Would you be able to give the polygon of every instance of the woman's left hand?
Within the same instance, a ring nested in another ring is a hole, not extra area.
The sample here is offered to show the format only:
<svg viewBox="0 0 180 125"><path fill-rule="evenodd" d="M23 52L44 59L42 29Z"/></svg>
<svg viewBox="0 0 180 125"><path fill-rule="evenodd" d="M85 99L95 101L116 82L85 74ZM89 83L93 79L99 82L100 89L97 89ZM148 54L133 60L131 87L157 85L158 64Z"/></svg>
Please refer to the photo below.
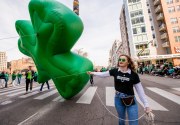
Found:
<svg viewBox="0 0 180 125"><path fill-rule="evenodd" d="M148 113L152 111L150 107L146 107L145 110L146 113Z"/></svg>

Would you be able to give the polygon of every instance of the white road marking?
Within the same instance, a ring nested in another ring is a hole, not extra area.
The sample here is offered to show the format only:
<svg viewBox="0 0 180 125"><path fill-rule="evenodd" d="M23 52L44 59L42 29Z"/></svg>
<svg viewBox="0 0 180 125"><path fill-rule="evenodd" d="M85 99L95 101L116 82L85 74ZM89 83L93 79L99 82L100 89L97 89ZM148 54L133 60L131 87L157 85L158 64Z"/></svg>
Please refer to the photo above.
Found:
<svg viewBox="0 0 180 125"><path fill-rule="evenodd" d="M42 100L58 92L57 91L56 89L54 90L53 90L49 92L39 96L33 99Z"/></svg>
<svg viewBox="0 0 180 125"><path fill-rule="evenodd" d="M3 105L4 105L12 103L12 101L10 100L6 101L5 101L0 104Z"/></svg>
<svg viewBox="0 0 180 125"><path fill-rule="evenodd" d="M146 97L150 106L152 110L166 111L170 111L164 107L152 99L146 95ZM144 107L144 106L137 94L136 90L135 92L136 98L138 102L139 102L142 107Z"/></svg>
<svg viewBox="0 0 180 125"><path fill-rule="evenodd" d="M34 114L20 123L17 125L22 125L27 121L33 117L38 114L38 112Z"/></svg>
<svg viewBox="0 0 180 125"><path fill-rule="evenodd" d="M90 104L94 96L97 89L97 87L89 87L86 91L79 99L76 103Z"/></svg>
<svg viewBox="0 0 180 125"><path fill-rule="evenodd" d="M180 88L172 88L175 90L180 91Z"/></svg>
<svg viewBox="0 0 180 125"><path fill-rule="evenodd" d="M164 97L165 98L166 98L180 105L180 97L176 95L171 93L158 88L148 87L146 88Z"/></svg>
<svg viewBox="0 0 180 125"><path fill-rule="evenodd" d="M115 106L114 103L115 90L114 87L106 87L106 105L109 106L113 106L114 107Z"/></svg>

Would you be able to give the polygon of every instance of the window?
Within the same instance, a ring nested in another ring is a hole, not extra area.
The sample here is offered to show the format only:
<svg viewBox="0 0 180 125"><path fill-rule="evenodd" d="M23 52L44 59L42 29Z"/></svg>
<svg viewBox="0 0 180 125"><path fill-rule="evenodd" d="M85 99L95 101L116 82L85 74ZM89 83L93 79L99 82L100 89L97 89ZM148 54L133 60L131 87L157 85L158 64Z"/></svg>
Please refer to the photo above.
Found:
<svg viewBox="0 0 180 125"><path fill-rule="evenodd" d="M170 13L175 12L175 7L168 7L168 12Z"/></svg>
<svg viewBox="0 0 180 125"><path fill-rule="evenodd" d="M141 32L144 33L146 32L146 30L145 26L143 27L141 27Z"/></svg>
<svg viewBox="0 0 180 125"><path fill-rule="evenodd" d="M180 11L180 5L179 5L176 7L177 11Z"/></svg>
<svg viewBox="0 0 180 125"><path fill-rule="evenodd" d="M140 0L128 0L128 3L135 3L140 2Z"/></svg>
<svg viewBox="0 0 180 125"><path fill-rule="evenodd" d="M140 25L133 28L133 34L141 34L146 32L146 30L145 25Z"/></svg>
<svg viewBox="0 0 180 125"><path fill-rule="evenodd" d="M136 11L131 13L131 17L133 18L134 17L142 16L142 10L138 11Z"/></svg>
<svg viewBox="0 0 180 125"><path fill-rule="evenodd" d="M142 4L140 3L135 4L129 5L129 9L130 11L137 10L142 8Z"/></svg>
<svg viewBox="0 0 180 125"><path fill-rule="evenodd" d="M152 21L152 17L150 16L149 15L149 20Z"/></svg>
<svg viewBox="0 0 180 125"><path fill-rule="evenodd" d="M152 32L154 29L154 27L152 25L151 28Z"/></svg>
<svg viewBox="0 0 180 125"><path fill-rule="evenodd" d="M133 28L133 34L137 34L137 29L135 28Z"/></svg>
<svg viewBox="0 0 180 125"><path fill-rule="evenodd" d="M176 42L180 42L180 36L175 36L175 40Z"/></svg>
<svg viewBox="0 0 180 125"><path fill-rule="evenodd" d="M156 38L154 33L152 36L154 39Z"/></svg>
<svg viewBox="0 0 180 125"><path fill-rule="evenodd" d="M170 20L171 24L175 24L179 22L178 21L177 18L170 18Z"/></svg>
<svg viewBox="0 0 180 125"><path fill-rule="evenodd" d="M169 4L173 3L173 0L166 0L167 4Z"/></svg>
<svg viewBox="0 0 180 125"><path fill-rule="evenodd" d="M150 9L148 9L148 13L151 13Z"/></svg>
<svg viewBox="0 0 180 125"><path fill-rule="evenodd" d="M177 2L179 2L179 0L174 0Z"/></svg>
<svg viewBox="0 0 180 125"><path fill-rule="evenodd" d="M180 32L180 27L178 25L177 27L173 27L173 33L177 33Z"/></svg>
<svg viewBox="0 0 180 125"><path fill-rule="evenodd" d="M135 24L144 23L144 18L142 17L139 17L131 19L132 24Z"/></svg>

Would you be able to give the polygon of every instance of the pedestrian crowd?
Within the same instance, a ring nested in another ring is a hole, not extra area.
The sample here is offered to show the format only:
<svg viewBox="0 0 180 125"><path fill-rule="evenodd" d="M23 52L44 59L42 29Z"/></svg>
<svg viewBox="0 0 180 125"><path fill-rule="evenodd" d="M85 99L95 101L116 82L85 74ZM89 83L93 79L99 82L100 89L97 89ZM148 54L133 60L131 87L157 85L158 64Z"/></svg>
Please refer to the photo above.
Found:
<svg viewBox="0 0 180 125"><path fill-rule="evenodd" d="M138 73L143 75L144 73L147 74L155 76L167 77L171 78L178 79L180 78L180 65L178 66L173 66L173 64L171 62L167 63L167 62L163 64L155 64L157 65L151 64L147 64L145 65L142 63L139 64L138 67L137 71Z"/></svg>
<svg viewBox="0 0 180 125"><path fill-rule="evenodd" d="M28 92L29 87L30 88L30 92L32 92L33 84L33 82L37 82L38 77L38 73L31 69L33 68L30 66L29 65L29 69L24 73L23 73L20 71L13 71L12 74L4 71L0 72L0 87L3 88L8 88L9 85L15 87L16 85L20 85L21 83L21 79L24 75L25 79L26 86L26 90L25 94L29 93ZM42 92L42 91L44 84L45 83L47 84L47 88L50 89L50 87L48 81L45 81L47 82L42 83L39 91ZM8 79L11 78L11 80Z"/></svg>

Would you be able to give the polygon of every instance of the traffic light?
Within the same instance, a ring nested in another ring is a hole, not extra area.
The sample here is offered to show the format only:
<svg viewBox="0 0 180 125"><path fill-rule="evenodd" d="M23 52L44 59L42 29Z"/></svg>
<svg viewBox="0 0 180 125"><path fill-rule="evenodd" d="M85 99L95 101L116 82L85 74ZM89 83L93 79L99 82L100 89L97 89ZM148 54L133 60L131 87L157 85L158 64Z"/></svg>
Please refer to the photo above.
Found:
<svg viewBox="0 0 180 125"><path fill-rule="evenodd" d="M73 10L78 16L79 14L79 1L78 0L74 0L73 5Z"/></svg>

